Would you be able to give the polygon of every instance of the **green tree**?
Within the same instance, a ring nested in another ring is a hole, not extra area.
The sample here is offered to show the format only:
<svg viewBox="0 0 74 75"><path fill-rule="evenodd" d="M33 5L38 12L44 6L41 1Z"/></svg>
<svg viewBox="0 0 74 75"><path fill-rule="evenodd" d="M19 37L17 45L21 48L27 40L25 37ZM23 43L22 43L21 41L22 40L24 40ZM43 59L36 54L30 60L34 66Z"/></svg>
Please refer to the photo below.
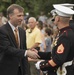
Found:
<svg viewBox="0 0 74 75"><path fill-rule="evenodd" d="M28 12L33 16L37 16L41 11L43 11L47 14L49 12L53 9L53 5L52 7L53 4L66 3L72 3L73 5L74 1L74 0L0 0L0 11L4 12L5 15L7 13L5 13L8 6L14 3L18 4L24 7L25 11L25 13Z"/></svg>

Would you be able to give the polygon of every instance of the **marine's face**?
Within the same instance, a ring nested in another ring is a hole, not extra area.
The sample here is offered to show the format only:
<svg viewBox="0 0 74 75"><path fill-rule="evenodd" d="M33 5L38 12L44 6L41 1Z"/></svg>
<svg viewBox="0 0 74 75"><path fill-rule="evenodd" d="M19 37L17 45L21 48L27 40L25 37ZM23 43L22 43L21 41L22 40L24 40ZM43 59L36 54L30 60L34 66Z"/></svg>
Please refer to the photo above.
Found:
<svg viewBox="0 0 74 75"><path fill-rule="evenodd" d="M14 9L13 15L12 13L10 16L10 22L15 26L21 25L22 20L24 19L24 15L23 10L21 13L18 9Z"/></svg>
<svg viewBox="0 0 74 75"><path fill-rule="evenodd" d="M57 16L55 16L54 20L54 24L57 25L58 25L59 17Z"/></svg>

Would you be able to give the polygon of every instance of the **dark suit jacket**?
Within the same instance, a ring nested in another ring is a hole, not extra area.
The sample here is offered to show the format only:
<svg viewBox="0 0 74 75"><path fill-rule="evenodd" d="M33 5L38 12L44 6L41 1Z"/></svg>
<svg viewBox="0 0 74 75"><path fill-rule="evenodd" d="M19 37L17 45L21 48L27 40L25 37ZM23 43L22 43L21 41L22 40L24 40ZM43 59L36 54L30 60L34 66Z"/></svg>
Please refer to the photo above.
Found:
<svg viewBox="0 0 74 75"><path fill-rule="evenodd" d="M27 67L28 64L27 57L24 57L24 55L26 48L26 35L25 31L21 28L19 28L20 43L20 49L17 48L17 46L14 34L9 24L7 22L7 24L2 26L1 28L0 26L0 75L17 75L18 67L19 67L19 63L20 63L22 74L23 75L27 74L28 67L27 69L28 65Z"/></svg>

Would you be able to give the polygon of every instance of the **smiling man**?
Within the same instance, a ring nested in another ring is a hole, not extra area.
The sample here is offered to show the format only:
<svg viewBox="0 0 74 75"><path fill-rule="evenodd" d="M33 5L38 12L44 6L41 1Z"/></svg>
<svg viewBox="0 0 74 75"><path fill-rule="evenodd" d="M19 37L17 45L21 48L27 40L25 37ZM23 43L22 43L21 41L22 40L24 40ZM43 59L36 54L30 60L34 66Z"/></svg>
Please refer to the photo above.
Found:
<svg viewBox="0 0 74 75"><path fill-rule="evenodd" d="M8 22L4 25L1 27L0 28L0 75L29 75L28 72L29 68L28 67L28 63L27 56L31 57L32 58L37 58L38 56L39 55L35 52L30 50L25 50L27 49L26 46L26 34L24 30L21 28L17 26L21 25L21 23L24 17L24 8L16 4L11 4L13 5L10 5L7 9Z"/></svg>

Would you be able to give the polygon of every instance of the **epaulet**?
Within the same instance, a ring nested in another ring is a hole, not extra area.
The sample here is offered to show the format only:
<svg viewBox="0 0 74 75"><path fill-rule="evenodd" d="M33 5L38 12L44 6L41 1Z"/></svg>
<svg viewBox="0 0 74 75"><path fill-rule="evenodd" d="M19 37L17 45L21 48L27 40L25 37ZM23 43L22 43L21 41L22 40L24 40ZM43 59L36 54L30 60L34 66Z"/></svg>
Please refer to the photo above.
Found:
<svg viewBox="0 0 74 75"><path fill-rule="evenodd" d="M61 33L64 35L68 36L68 30L72 30L73 29L68 29L66 30L65 30Z"/></svg>
<svg viewBox="0 0 74 75"><path fill-rule="evenodd" d="M68 35L68 31L66 30L64 30L62 34L64 35L64 33L67 37Z"/></svg>

